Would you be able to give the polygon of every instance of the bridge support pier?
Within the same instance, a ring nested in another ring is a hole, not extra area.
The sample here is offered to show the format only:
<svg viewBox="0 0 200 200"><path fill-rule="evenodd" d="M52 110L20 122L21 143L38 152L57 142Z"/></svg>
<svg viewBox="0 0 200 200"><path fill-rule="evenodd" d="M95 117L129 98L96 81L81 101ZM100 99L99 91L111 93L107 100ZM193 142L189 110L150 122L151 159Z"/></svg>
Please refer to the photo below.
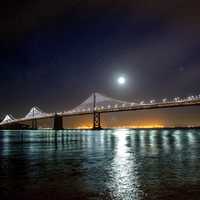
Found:
<svg viewBox="0 0 200 200"><path fill-rule="evenodd" d="M93 130L100 130L101 129L101 125L100 112L94 112L93 115Z"/></svg>
<svg viewBox="0 0 200 200"><path fill-rule="evenodd" d="M37 130L38 128L37 123L37 119L33 119L32 122L32 128L33 130Z"/></svg>
<svg viewBox="0 0 200 200"><path fill-rule="evenodd" d="M59 115L55 114L54 119L53 131L54 130L63 130L63 117Z"/></svg>

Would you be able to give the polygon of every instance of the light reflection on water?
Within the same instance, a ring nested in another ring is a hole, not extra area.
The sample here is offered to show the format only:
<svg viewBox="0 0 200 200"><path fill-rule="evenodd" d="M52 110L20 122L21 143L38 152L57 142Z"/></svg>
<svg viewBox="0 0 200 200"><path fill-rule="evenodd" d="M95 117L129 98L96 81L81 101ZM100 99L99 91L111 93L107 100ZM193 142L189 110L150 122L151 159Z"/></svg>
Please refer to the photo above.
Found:
<svg viewBox="0 0 200 200"><path fill-rule="evenodd" d="M186 189L189 187L193 194L200 193L196 188L200 188L200 132L198 129L194 130L134 130L123 129L119 130L85 131L58 131L56 132L48 130L42 131L4 131L0 132L0 193L2 197L8 198L12 198L17 195L20 198L25 197L34 199L38 199L38 195L42 200L48 195L50 199L61 198L68 196L68 199L109 199L124 200L132 199L136 200L145 199L169 199L169 195L180 196L180 199L187 199ZM191 189L194 188L195 192Z"/></svg>
<svg viewBox="0 0 200 200"><path fill-rule="evenodd" d="M115 156L111 165L111 168L110 175L112 178L110 181L108 186L113 193L113 198L120 199L138 199L139 197L139 186L137 173L138 169L137 168L135 155L129 153L128 135L129 131L127 130L120 130L115 132L115 135L119 136L117 138L115 152Z"/></svg>

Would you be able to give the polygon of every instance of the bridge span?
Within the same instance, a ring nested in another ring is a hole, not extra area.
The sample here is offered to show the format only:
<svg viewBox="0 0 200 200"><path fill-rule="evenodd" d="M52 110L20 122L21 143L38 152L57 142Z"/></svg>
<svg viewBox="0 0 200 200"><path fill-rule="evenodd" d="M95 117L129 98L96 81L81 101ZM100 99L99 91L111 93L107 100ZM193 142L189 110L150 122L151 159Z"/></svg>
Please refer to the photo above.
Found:
<svg viewBox="0 0 200 200"><path fill-rule="evenodd" d="M181 98L177 97L172 100L163 99L159 103L154 100L147 102L142 101L138 103L134 102L128 102L114 99L106 96L99 93L93 93L91 96L78 106L72 110L60 112L50 113L43 112L42 110L37 107L34 107L30 109L29 113L22 118L16 119L10 114L6 115L2 122L0 124L1 129L38 129L38 120L45 119L53 119L53 130L63 130L63 117L72 116L93 115L93 129L101 129L101 114L104 113L125 112L129 111L146 110L155 109L174 108L178 107L199 106L200 104L200 95L196 96L192 96L185 98ZM31 126L26 125L25 122L31 122Z"/></svg>

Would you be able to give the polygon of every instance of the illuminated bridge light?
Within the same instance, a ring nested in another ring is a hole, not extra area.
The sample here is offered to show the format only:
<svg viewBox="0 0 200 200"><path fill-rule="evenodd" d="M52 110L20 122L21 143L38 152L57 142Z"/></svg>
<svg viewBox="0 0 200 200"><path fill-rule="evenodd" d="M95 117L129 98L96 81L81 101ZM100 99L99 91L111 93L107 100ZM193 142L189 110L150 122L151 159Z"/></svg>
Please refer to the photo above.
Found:
<svg viewBox="0 0 200 200"><path fill-rule="evenodd" d="M37 117L43 117L47 115L48 114L44 112L37 107L35 106L31 108L29 112L25 117L25 119L33 118L34 116L34 118Z"/></svg>
<svg viewBox="0 0 200 200"><path fill-rule="evenodd" d="M132 102L131 105L132 106L134 106L136 104Z"/></svg>
<svg viewBox="0 0 200 200"><path fill-rule="evenodd" d="M155 103L155 100L151 100L150 103L153 104Z"/></svg>
<svg viewBox="0 0 200 200"><path fill-rule="evenodd" d="M8 114L8 116L7 114L1 123L11 122L15 120L15 119L12 115Z"/></svg>
<svg viewBox="0 0 200 200"><path fill-rule="evenodd" d="M94 105L94 94L92 95L86 100L75 108L68 111L59 112L55 112L61 115L74 115L82 112L91 111L102 110L103 113L104 111L103 109L107 108L109 109L113 108L112 110L108 110L108 112L122 111L127 110L127 108L130 110L134 110L133 106L137 106L137 109L145 109L144 105L148 105L148 108L152 108L156 107L153 104L156 103L157 107L160 108L164 108L164 104L162 107L162 103L164 103L169 102L169 107L172 106L184 106L187 104L188 106L199 105L200 101L196 101L200 99L200 94L196 95L192 95L184 98L176 97L173 99L168 101L167 98L162 99L158 104L154 99L150 101L151 104L148 103L148 104L143 101L139 102L141 103L127 102L123 101L114 99L109 97L107 97L98 93L95 93L96 97L95 99L96 101ZM18 119L13 119L12 121L12 117L6 116L2 122L1 123L2 125L7 123L10 124L16 122L24 121L32 119L47 118L54 117L55 113L46 113L42 111L37 107L33 107L26 116ZM92 107L95 105L95 108ZM170 105L171 102L172 105Z"/></svg>
<svg viewBox="0 0 200 200"><path fill-rule="evenodd" d="M144 101L142 101L141 100L140 105L144 105Z"/></svg>

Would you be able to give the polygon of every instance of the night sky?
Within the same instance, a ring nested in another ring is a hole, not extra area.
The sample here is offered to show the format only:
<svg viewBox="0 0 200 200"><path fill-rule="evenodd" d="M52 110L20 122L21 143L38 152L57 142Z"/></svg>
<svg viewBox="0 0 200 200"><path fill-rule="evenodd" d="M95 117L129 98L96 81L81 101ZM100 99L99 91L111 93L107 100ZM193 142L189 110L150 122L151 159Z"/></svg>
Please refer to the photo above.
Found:
<svg viewBox="0 0 200 200"><path fill-rule="evenodd" d="M56 0L7 0L0 7L0 106L0 112L1 116L7 113L11 113L16 116L23 115L34 105L39 105L44 111L60 111L70 109L79 104L94 91L99 92L118 99L129 101L156 99L161 99L165 97L186 96L200 93L200 15L199 11L200 3L195 0L172 0L168 1L154 0L114 0ZM116 77L122 74L126 75L128 81L125 87L119 87L116 83Z"/></svg>

